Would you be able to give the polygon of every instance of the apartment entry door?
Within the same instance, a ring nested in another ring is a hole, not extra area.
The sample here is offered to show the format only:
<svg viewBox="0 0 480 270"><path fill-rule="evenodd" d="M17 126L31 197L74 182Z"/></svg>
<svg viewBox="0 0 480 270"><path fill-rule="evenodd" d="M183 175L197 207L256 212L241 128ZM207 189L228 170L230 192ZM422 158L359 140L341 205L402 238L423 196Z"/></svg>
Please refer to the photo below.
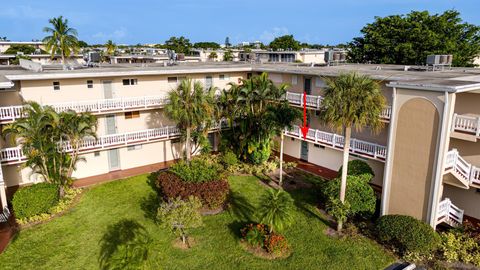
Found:
<svg viewBox="0 0 480 270"><path fill-rule="evenodd" d="M111 99L115 97L115 94L113 88L112 81L103 81L104 98L107 99Z"/></svg>
<svg viewBox="0 0 480 270"><path fill-rule="evenodd" d="M308 161L308 142L302 140L301 143L301 148L300 159L306 161Z"/></svg>
<svg viewBox="0 0 480 270"><path fill-rule="evenodd" d="M312 83L311 78L305 78L304 81L304 90L308 96L309 95L311 94L311 85Z"/></svg>
<svg viewBox="0 0 480 270"><path fill-rule="evenodd" d="M109 152L108 153L109 171L121 170L120 169L120 162L119 149L111 149L107 151ZM106 133L107 135L112 134L116 134L117 132L116 124L115 115L107 115L105 119L106 119Z"/></svg>

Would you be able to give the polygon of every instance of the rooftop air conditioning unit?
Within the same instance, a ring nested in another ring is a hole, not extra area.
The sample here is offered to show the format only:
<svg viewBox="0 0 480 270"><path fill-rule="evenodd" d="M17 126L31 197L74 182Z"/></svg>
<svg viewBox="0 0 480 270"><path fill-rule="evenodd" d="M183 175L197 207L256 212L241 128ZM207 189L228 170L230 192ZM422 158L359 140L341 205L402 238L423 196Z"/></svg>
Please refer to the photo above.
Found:
<svg viewBox="0 0 480 270"><path fill-rule="evenodd" d="M440 64L440 55L428 55L427 57L426 64L429 65L436 65Z"/></svg>

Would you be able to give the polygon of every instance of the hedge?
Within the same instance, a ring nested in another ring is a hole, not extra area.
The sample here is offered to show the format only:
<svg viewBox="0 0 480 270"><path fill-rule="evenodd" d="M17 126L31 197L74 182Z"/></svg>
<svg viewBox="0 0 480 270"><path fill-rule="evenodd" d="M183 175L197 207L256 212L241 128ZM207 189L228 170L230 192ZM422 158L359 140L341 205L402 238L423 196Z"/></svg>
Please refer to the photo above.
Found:
<svg viewBox="0 0 480 270"><path fill-rule="evenodd" d="M20 219L27 218L40 214L44 213L48 213L51 207L55 206L59 201L59 186L55 184L45 183L39 183L19 189L14 195L12 201L13 208L16 218Z"/></svg>
<svg viewBox="0 0 480 270"><path fill-rule="evenodd" d="M426 255L438 249L440 242L440 236L427 224L410 216L398 215L386 215L379 218L376 225L376 230L378 238L382 242L399 248L401 252L412 252L421 255Z"/></svg>
<svg viewBox="0 0 480 270"><path fill-rule="evenodd" d="M190 182L184 181L174 173L168 171L159 173L156 184L159 191L164 200L172 199L180 197L185 200L190 196L194 196L200 199L203 205L211 209L217 208L223 205L226 201L229 190L229 185L227 181L222 179L205 182Z"/></svg>
<svg viewBox="0 0 480 270"><path fill-rule="evenodd" d="M195 157L188 163L183 160L171 166L170 171L186 182L206 182L214 180L219 179L222 172L222 166L215 162L212 162L204 158L200 157Z"/></svg>

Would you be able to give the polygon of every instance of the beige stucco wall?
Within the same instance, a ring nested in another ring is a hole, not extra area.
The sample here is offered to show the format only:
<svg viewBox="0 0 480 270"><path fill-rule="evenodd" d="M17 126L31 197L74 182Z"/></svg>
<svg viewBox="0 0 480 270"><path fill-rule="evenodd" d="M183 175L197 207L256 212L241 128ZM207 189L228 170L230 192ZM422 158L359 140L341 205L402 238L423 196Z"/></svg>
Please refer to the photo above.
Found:
<svg viewBox="0 0 480 270"><path fill-rule="evenodd" d="M480 193L477 189L473 188L468 189L468 190L449 185L444 185L443 192L443 198L449 198L459 208L464 210L464 214L477 219L480 219L480 209L479 205L480 199Z"/></svg>
<svg viewBox="0 0 480 270"><path fill-rule="evenodd" d="M455 109L455 113L460 114L465 114L480 115L480 93L457 93L456 96Z"/></svg>
<svg viewBox="0 0 480 270"><path fill-rule="evenodd" d="M417 91L400 90L398 94L396 115L397 119L395 130L394 151L389 153L394 162L392 168L391 186L389 196L388 214L403 214L427 221L429 211L428 206L431 195L432 181L436 156L437 140L439 129L439 123L440 115L434 104L427 96L433 97L433 102L439 103L437 95L430 96L431 93L415 93ZM423 97L418 97L419 94L423 94Z"/></svg>

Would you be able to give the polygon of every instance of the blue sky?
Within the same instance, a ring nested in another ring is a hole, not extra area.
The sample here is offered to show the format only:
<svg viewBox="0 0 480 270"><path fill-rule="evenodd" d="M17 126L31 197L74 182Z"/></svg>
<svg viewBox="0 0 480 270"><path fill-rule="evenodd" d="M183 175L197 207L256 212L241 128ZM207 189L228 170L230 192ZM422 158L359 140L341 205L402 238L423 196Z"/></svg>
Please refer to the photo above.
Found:
<svg viewBox="0 0 480 270"><path fill-rule="evenodd" d="M104 43L108 38L119 44L154 43L162 43L171 36L186 35L192 42L203 41L214 41L222 44L228 35L232 43L258 40L269 43L276 35L292 34L299 40L304 42L326 44L335 44L349 41L359 34L360 29L367 23L373 21L375 16L382 16L407 13L412 10L427 10L433 13L438 13L452 8L460 11L464 20L470 23L480 25L479 0L334 0L326 1L288 0L270 0L266 1L256 0L178 0L174 1L152 0L108 0L59 1L49 0L1 0L0 5L0 36L6 36L11 40L27 41L36 38L41 39L44 35L41 29L47 25L49 18L60 15L68 18L72 27L78 30L79 38L90 43Z"/></svg>

